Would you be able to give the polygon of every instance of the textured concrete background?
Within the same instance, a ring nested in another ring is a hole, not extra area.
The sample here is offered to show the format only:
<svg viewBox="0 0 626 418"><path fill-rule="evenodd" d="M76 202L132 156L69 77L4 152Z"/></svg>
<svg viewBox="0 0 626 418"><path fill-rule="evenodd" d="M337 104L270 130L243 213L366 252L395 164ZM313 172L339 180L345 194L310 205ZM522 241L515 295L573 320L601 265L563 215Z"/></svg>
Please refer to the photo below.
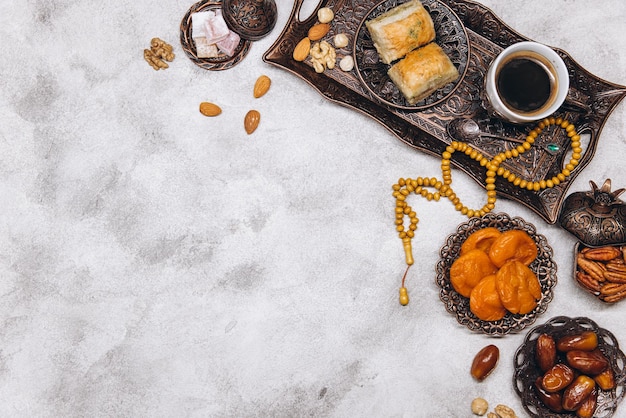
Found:
<svg viewBox="0 0 626 418"><path fill-rule="evenodd" d="M193 1L130 1L25 0L0 3L0 78L0 417L368 416L467 417L471 400L477 396L523 411L511 383L514 353L525 333L494 340L469 331L445 311L433 279L440 246L464 219L448 202L416 204L421 220L414 248L418 264L408 281L413 302L404 309L397 304L397 288L404 269L402 247L394 231L390 186L401 176L440 176L439 160L408 148L377 123L356 112L328 102L299 78L262 62L262 55L279 35L291 11L292 1L278 0L279 21L271 35L255 43L247 58L233 69L220 72L203 71L185 57L178 40L179 22ZM593 74L626 86L626 3L620 0L528 0L482 1L514 29L535 40L563 49ZM557 226L549 225L519 204L500 199L495 210L532 221L553 247L560 274L554 300L537 324L557 315L589 316L626 344L625 305L605 306L579 289L572 279L574 239ZM614 189L626 186L622 160L626 147L626 103L620 103L606 125L594 158L569 191L589 190L588 180L613 179ZM500 365L488 379L478 385L468 374L473 354L490 342L501 349ZM141 55L155 35L173 44L177 57L167 71L153 72ZM484 192L471 180L457 172L454 187L469 206L482 206ZM261 127L251 136L244 134L242 116L253 107L262 113ZM251 99L252 84L261 73L273 79L271 91L261 99ZM200 101L220 103L224 114L209 120L197 111ZM311 10L317 2L306 1L304 10Z"/></svg>

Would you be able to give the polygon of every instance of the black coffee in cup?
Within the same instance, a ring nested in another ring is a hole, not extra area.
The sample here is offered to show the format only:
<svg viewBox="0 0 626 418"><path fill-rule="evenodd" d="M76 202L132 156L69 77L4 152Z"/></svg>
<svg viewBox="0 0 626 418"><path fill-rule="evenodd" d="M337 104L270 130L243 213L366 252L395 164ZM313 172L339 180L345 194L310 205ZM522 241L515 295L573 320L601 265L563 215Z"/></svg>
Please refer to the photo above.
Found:
<svg viewBox="0 0 626 418"><path fill-rule="evenodd" d="M508 56L500 65L496 73L496 86L498 94L506 107L515 112L526 115L532 115L541 112L553 103L558 89L554 68L546 58L539 54L529 51L519 51Z"/></svg>

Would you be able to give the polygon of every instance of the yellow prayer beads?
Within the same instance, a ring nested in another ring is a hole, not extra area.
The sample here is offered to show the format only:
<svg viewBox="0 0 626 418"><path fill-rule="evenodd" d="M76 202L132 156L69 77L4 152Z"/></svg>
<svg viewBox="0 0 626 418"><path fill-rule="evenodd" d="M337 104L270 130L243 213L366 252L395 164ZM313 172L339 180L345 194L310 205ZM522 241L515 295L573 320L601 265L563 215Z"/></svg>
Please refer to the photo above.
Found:
<svg viewBox="0 0 626 418"><path fill-rule="evenodd" d="M396 230L403 244L407 269L414 263L411 241L415 234L419 220L416 213L407 202L407 197L413 194L419 195L430 201L438 201L443 197L448 199L461 214L469 217L481 217L490 212L494 209L497 197L496 186L496 176L502 177L517 187L531 191L539 191L546 188L551 188L559 184L567 178L578 164L582 154L582 150L579 136L574 125L560 117L551 117L543 120L526 136L525 141L512 150L504 151L489 159L467 143L456 141L452 141L446 148L442 155L441 167L442 179L424 177L410 178L400 178L397 183L392 186L393 195L396 200L395 219ZM532 148L536 139L543 131L551 125L555 125L565 130L567 135L570 139L572 154L570 161L560 173L551 178L538 181L530 181L519 177L501 166L504 161L521 155ZM487 199L483 207L479 209L472 209L462 204L460 199L452 189L451 161L452 155L456 152L461 152L478 162L481 166L486 168L485 186ZM407 305L409 300L407 290L405 286L406 270L400 290L400 304ZM409 217L409 226L405 229L405 217ZM434 193L428 189L435 189Z"/></svg>

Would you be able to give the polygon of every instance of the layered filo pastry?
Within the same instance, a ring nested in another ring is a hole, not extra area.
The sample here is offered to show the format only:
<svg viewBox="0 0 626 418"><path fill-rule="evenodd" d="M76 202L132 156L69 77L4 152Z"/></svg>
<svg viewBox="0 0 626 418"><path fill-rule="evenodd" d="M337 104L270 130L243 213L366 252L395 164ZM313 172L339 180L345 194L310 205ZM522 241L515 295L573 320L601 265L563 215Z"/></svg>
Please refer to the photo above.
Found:
<svg viewBox="0 0 626 418"><path fill-rule="evenodd" d="M409 52L403 59L392 65L388 72L389 77L402 93L410 104L414 105L431 94L436 90L458 79L459 75L458 71L455 66L439 45L433 42L427 45Z"/></svg>
<svg viewBox="0 0 626 418"><path fill-rule="evenodd" d="M411 0L389 10L377 17L365 23L381 61L387 64L405 56L409 52L434 40L436 35L433 21L430 15L419 0Z"/></svg>

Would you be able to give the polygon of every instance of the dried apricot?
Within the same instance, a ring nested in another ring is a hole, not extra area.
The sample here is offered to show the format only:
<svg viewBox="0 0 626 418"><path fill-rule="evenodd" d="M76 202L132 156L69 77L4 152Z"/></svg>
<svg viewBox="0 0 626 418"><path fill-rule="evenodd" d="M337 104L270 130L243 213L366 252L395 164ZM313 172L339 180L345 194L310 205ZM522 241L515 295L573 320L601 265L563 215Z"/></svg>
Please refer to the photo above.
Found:
<svg viewBox="0 0 626 418"><path fill-rule="evenodd" d="M487 227L476 231L469 235L463 243L460 248L460 253L461 255L473 249L479 249L487 253L488 253L490 246L501 233L497 228L493 227Z"/></svg>
<svg viewBox="0 0 626 418"><path fill-rule="evenodd" d="M528 266L537 256L538 251L536 243L528 233L522 230L518 230L514 229L503 232L494 241L490 247L489 252L489 256L493 264L501 268L507 261L513 260L518 261Z"/></svg>
<svg viewBox="0 0 626 418"><path fill-rule="evenodd" d="M509 261L501 267L496 274L496 286L499 297L503 306L510 312L514 314L526 314L532 311L537 305L538 300L541 298L541 285L536 275L530 268L520 261Z"/></svg>
<svg viewBox="0 0 626 418"><path fill-rule="evenodd" d="M496 287L496 275L492 274L482 279L472 290L470 296L470 311L480 319L486 321L495 321L503 318L507 312L500 300Z"/></svg>
<svg viewBox="0 0 626 418"><path fill-rule="evenodd" d="M452 285L457 292L463 296L469 297L472 290L483 278L496 272L497 268L490 260L489 256L481 250L476 249L470 251L456 259L451 266L450 271L450 280Z"/></svg>

